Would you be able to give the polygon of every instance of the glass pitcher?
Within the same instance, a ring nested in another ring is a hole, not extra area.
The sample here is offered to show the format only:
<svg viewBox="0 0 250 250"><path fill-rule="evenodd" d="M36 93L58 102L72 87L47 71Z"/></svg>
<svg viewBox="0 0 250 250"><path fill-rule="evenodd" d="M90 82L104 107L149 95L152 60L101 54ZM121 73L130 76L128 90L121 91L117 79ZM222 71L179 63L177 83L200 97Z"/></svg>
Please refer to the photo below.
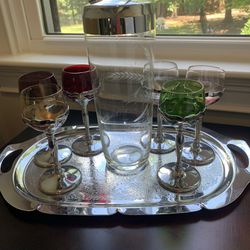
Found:
<svg viewBox="0 0 250 250"><path fill-rule="evenodd" d="M153 76L152 71L144 67L152 67L153 56L151 50L151 46L155 33L155 20L154 9L150 3L113 1L102 1L84 7L83 20L89 63L96 67L99 80L97 85L98 90L95 96L96 111L103 149L107 164L110 169L120 174L125 174L134 173L144 168L147 164L150 149L150 145L152 125L152 90Z"/></svg>

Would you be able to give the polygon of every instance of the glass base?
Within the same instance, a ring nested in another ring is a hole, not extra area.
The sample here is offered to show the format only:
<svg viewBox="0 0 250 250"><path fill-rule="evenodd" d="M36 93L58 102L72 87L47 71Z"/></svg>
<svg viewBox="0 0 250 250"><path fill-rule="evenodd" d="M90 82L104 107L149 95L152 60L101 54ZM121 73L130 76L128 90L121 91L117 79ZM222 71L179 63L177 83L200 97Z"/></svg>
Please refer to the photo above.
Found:
<svg viewBox="0 0 250 250"><path fill-rule="evenodd" d="M75 140L72 144L72 151L76 154L80 156L84 156L87 157L96 155L102 152L102 146L101 142L100 137L99 135L92 135L91 138L92 138L91 142L84 137L81 137Z"/></svg>
<svg viewBox="0 0 250 250"><path fill-rule="evenodd" d="M175 139L173 136L164 134L162 135L162 139L160 140L157 139L157 135L156 134L152 137L151 141L150 152L156 154L164 154L169 153L175 150Z"/></svg>
<svg viewBox="0 0 250 250"><path fill-rule="evenodd" d="M62 174L56 174L54 173L54 169L50 169L48 170L41 176L39 185L41 192L42 192L49 195L61 195L73 190L74 189L81 183L81 172L77 168L70 166L61 166Z"/></svg>
<svg viewBox="0 0 250 250"><path fill-rule="evenodd" d="M134 144L135 145L128 144L126 145L118 146L117 148L113 148L113 152L108 152L108 150L107 149L104 153L107 164L107 167L110 171L119 175L133 175L138 173L145 168L148 164L148 160L149 152L144 147Z"/></svg>
<svg viewBox="0 0 250 250"><path fill-rule="evenodd" d="M194 168L184 163L183 166L183 175L181 176L177 176L177 174L175 170L176 164L177 163L172 162L161 167L158 172L158 180L161 186L171 192L178 193L183 193L190 192L195 190L200 186L201 178L199 172Z"/></svg>
<svg viewBox="0 0 250 250"><path fill-rule="evenodd" d="M195 151L193 151L192 146L193 142L186 142L188 143L184 143L182 154L182 161L188 164L196 166L200 166L210 164L215 158L215 154L213 149L207 145L201 142L200 145L200 149L198 153L195 153Z"/></svg>
<svg viewBox="0 0 250 250"><path fill-rule="evenodd" d="M141 162L137 164L131 166L121 165L116 165L112 162L108 162L108 160L106 166L109 171L117 175L126 176L134 175L138 174L142 171L148 166L149 166L149 162L147 161Z"/></svg>
<svg viewBox="0 0 250 250"><path fill-rule="evenodd" d="M39 167L45 168L49 168L53 166L53 158L51 157L51 153L48 147L46 148L45 148L36 153L36 154L34 157L34 163ZM72 151L71 150L68 146L62 145L58 145L58 159L61 164L65 163L66 162L70 159L72 155Z"/></svg>

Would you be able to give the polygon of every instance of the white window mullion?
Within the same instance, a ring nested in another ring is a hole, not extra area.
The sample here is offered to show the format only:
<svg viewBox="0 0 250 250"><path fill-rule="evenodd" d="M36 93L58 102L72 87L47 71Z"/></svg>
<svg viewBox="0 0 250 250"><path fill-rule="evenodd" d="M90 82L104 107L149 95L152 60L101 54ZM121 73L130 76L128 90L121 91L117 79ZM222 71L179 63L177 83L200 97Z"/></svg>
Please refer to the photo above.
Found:
<svg viewBox="0 0 250 250"><path fill-rule="evenodd" d="M12 14L10 7L10 2L12 1L0 0L0 10L3 17L3 20L7 35L8 42L11 53L14 54L18 53L20 50L18 39L18 37L16 33L15 25L12 16L13 12Z"/></svg>
<svg viewBox="0 0 250 250"><path fill-rule="evenodd" d="M11 49L11 53L14 54L29 52L30 50L30 43L31 39L30 34L29 23L27 23L26 14L26 10L24 9L23 0L0 0L1 5L1 9L3 14L5 25L7 31L9 43ZM31 2L36 2L34 1L28 1Z"/></svg>
<svg viewBox="0 0 250 250"><path fill-rule="evenodd" d="M42 23L42 15L40 5L40 1L36 0L22 0L23 5L25 12L26 21L28 25L30 37L31 40L42 40L44 35L44 31Z"/></svg>
<svg viewBox="0 0 250 250"><path fill-rule="evenodd" d="M48 33L53 33L55 32L53 20L51 9L51 6L49 1L45 1L43 4L44 10L44 14L46 19L47 29Z"/></svg>

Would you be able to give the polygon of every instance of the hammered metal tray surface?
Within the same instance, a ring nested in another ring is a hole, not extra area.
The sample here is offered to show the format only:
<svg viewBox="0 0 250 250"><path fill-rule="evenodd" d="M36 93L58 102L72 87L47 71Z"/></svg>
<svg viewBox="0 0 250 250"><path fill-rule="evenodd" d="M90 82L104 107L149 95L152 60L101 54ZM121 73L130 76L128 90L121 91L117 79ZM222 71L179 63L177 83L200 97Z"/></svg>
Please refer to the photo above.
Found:
<svg viewBox="0 0 250 250"><path fill-rule="evenodd" d="M82 183L73 191L63 196L49 196L42 193L38 187L39 178L46 169L37 167L33 161L34 154L47 145L47 140L41 135L22 143L7 146L0 155L0 167L4 159L21 148L22 152L15 161L9 172L0 174L0 190L7 202L18 209L28 211L38 210L44 213L68 215L110 215L118 213L129 215L147 215L184 213L197 211L203 208L210 209L215 209L223 207L235 201L244 190L250 181L250 149L246 142L241 140L230 140L212 132L206 133L202 131L202 141L208 144L214 149L216 158L210 165L196 167L201 176L201 186L195 191L184 194L174 194L162 188L157 181L157 170L164 164L176 160L175 151L162 155L150 154L148 165L138 173L131 175L122 175L114 173L108 168L103 153L93 157L83 157L75 155L64 165L70 164L79 168L82 174ZM58 143L70 146L75 139L82 135L83 127L63 127L57 135ZM247 165L244 169L238 165L232 150L237 152L247 161ZM185 130L185 137L187 141L193 139L193 130ZM175 136L175 128L165 127L166 132ZM95 132L98 128L92 126L90 131Z"/></svg>

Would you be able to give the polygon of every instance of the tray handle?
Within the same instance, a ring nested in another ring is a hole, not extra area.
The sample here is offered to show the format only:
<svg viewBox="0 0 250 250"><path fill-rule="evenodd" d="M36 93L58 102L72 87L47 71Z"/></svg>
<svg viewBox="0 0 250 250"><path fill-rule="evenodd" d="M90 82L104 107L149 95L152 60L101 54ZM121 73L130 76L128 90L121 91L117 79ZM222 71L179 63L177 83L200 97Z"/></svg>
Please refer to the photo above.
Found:
<svg viewBox="0 0 250 250"><path fill-rule="evenodd" d="M17 157L21 154L23 150L22 148L22 144L18 143L19 144L15 144L9 145L6 147L4 149L0 154L0 174L2 174L6 172L11 169L12 164ZM3 162L8 158L10 159L12 163L10 165L9 163L6 169L4 165L3 166Z"/></svg>
<svg viewBox="0 0 250 250"><path fill-rule="evenodd" d="M242 140L237 140L231 139L233 140L228 140L226 143L227 147L233 152L235 153L235 152L242 157L243 157L244 163L245 166L241 166L243 164L240 164L240 166L236 163L236 167L237 167L236 171L235 178L231 186L226 191L215 197L202 203L202 206L207 209L216 209L227 206L233 202L238 199L238 198L243 192L247 186L250 182L250 148L248 144L244 141Z"/></svg>
<svg viewBox="0 0 250 250"><path fill-rule="evenodd" d="M229 140L227 143L227 147L232 151L234 151L240 154L244 158L244 162L247 166L245 168L241 168L246 174L250 174L250 148L248 144L245 141L241 140Z"/></svg>
<svg viewBox="0 0 250 250"><path fill-rule="evenodd" d="M14 144L11 144L5 147L3 151L0 154L0 175L4 173L9 171L11 168L15 159L25 150L31 145L39 140L43 138L43 135L39 135L26 141ZM7 169L4 168L3 163L8 157L12 158L10 160L12 161L11 164L8 164Z"/></svg>
<svg viewBox="0 0 250 250"><path fill-rule="evenodd" d="M243 159L244 167L242 164L238 165L236 160L236 163L237 169L235 178L231 187L228 191L230 192L229 199L228 198L227 204L231 203L237 199L243 192L250 182L250 148L248 144L245 141L241 140L230 140L227 142L227 146L230 150L239 154L243 157Z"/></svg>
<svg viewBox="0 0 250 250"><path fill-rule="evenodd" d="M14 188L12 181L13 168L12 168L14 161L23 151L28 145L30 145L31 140L21 143L8 145L0 154L0 191L3 197L6 201L9 204L15 208L24 211L34 211L36 208L37 204L33 204L33 203L27 200L26 200L18 194Z"/></svg>

